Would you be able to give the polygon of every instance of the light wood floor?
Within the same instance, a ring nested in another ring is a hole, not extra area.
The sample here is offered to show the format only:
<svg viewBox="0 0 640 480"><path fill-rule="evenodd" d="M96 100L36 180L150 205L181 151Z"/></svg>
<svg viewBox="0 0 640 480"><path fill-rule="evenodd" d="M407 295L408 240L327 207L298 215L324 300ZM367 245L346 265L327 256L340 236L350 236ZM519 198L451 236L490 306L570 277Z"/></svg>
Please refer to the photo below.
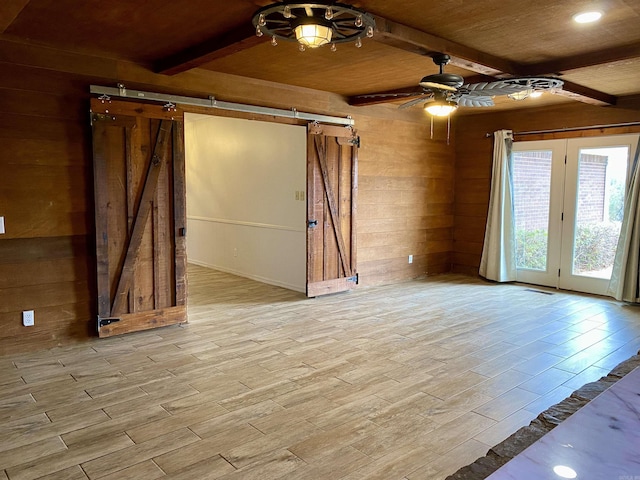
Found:
<svg viewBox="0 0 640 480"><path fill-rule="evenodd" d="M363 288L350 293L306 300L300 294L190 265L189 324L35 353L0 358L0 479L151 479L164 477L186 479L441 479L471 461L578 387L601 376L640 349L640 310L604 299L556 292L550 295L521 286L491 284L461 276L443 276L391 286Z"/></svg>

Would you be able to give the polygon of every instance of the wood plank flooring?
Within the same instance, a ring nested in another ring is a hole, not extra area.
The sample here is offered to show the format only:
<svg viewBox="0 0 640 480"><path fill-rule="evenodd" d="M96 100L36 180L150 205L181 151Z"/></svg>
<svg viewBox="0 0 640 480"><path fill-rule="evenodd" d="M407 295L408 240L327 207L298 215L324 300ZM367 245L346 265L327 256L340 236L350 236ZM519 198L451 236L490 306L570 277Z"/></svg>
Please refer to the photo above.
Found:
<svg viewBox="0 0 640 480"><path fill-rule="evenodd" d="M389 286L362 288L349 293L308 300L294 292L199 267L189 266L189 324L26 354L0 357L0 478L24 480L40 478L51 479L305 479L441 479L472 461L574 389L601 376L640 349L640 309L601 298L556 292L550 295L525 286L492 284L468 277L448 275Z"/></svg>

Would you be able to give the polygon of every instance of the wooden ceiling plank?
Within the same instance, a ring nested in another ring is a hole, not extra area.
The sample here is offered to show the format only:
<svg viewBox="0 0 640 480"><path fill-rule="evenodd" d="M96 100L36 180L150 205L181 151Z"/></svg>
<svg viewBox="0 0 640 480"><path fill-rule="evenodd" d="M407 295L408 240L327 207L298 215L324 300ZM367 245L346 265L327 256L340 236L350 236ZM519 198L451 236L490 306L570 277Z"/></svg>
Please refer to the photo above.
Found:
<svg viewBox="0 0 640 480"><path fill-rule="evenodd" d="M519 74L518 64L509 61L474 49L460 44L389 20L375 15L376 31L373 39L378 42L402 49L409 52L424 55L429 55L436 52L449 54L452 58L450 64L485 75L498 75L502 73Z"/></svg>
<svg viewBox="0 0 640 480"><path fill-rule="evenodd" d="M521 76L532 75L535 65L525 66L410 27L375 15L376 29L374 37L377 42L398 48L411 53L426 56L439 52L448 54L452 57L450 63L460 68L491 77L502 77L510 75ZM257 37L252 25L246 25L209 40L158 62L156 72L168 75L174 75L203 65L213 61L245 50L264 42L263 38ZM598 105L614 105L617 97L569 82L565 82L564 89L560 94L582 102ZM356 95L349 98L350 105L369 105L397 101L398 98L383 99L359 98L363 95ZM637 46L625 48L604 50L600 58L622 57L632 55ZM591 61L579 56L570 61L573 66ZM538 67L544 69L551 62L546 62Z"/></svg>
<svg viewBox="0 0 640 480"><path fill-rule="evenodd" d="M0 4L0 33L4 33L27 5L30 0L3 0Z"/></svg>
<svg viewBox="0 0 640 480"><path fill-rule="evenodd" d="M582 54L533 64L521 65L522 73L528 76L536 76L561 73L582 68L621 61L640 57L640 43L635 43Z"/></svg>
<svg viewBox="0 0 640 480"><path fill-rule="evenodd" d="M253 47L265 41L263 37L256 37L254 27L250 24L230 31L218 37L210 39L200 44L161 60L157 62L155 72L167 75L175 75L191 69L196 68L213 61L242 51Z"/></svg>

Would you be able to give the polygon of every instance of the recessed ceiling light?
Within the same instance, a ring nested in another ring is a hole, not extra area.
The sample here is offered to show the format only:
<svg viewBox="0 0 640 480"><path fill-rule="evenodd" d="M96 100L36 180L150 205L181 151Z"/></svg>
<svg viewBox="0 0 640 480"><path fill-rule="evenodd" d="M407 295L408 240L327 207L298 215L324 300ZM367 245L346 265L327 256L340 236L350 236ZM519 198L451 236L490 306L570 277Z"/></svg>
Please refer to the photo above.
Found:
<svg viewBox="0 0 640 480"><path fill-rule="evenodd" d="M598 21L602 16L602 12L598 11L590 11L586 12L582 12L574 15L573 20L578 23L584 24L585 23L590 23Z"/></svg>

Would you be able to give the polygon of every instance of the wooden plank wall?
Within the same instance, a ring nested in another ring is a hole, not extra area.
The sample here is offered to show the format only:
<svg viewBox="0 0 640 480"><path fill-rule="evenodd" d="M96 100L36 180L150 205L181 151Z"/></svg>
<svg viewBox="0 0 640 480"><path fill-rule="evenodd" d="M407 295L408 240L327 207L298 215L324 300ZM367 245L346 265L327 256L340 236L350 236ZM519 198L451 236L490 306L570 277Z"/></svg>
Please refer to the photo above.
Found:
<svg viewBox="0 0 640 480"><path fill-rule="evenodd" d="M48 75L29 67L3 63L0 67L0 134L2 146L0 150L0 214L5 217L6 234L0 237L0 336L9 342L0 344L0 352L10 351L17 342L32 345L49 344L87 337L95 303L94 284L94 266L91 260L92 243L92 191L87 180L91 173L89 144L85 141L90 131L86 107L87 90L71 76L52 72ZM21 321L22 310L35 310L35 327L23 327Z"/></svg>
<svg viewBox="0 0 640 480"><path fill-rule="evenodd" d="M449 271L451 262L453 217L453 148L445 143L446 132L438 124L435 141L430 140L428 123L422 111L400 111L387 105L356 109L347 105L342 97L333 94L199 70L170 77L155 75L145 68L132 63L75 54L0 39L0 134L3 143L0 152L0 215L5 216L6 234L0 237L0 354L42 348L92 338L95 331L96 307L93 199L88 91L90 84L113 86L119 81L132 88L203 97L213 94L221 100L328 114L354 117L363 145L359 153L360 170L358 235L360 279L363 285L398 282L422 275ZM35 327L22 327L21 311L35 309ZM406 257L414 254L414 263L409 265Z"/></svg>
<svg viewBox="0 0 640 480"><path fill-rule="evenodd" d="M493 143L493 138L485 135L500 129L510 129L516 132L520 132L614 124L640 121L640 98L628 98L618 103L618 107L597 107L575 102L562 106L528 109L517 112L511 111L463 116L458 118L456 123L455 222L452 264L452 271L469 275L477 276L482 250L489 198ZM637 132L639 127L625 127L621 128L608 128L520 137L515 140L536 140Z"/></svg>
<svg viewBox="0 0 640 480"><path fill-rule="evenodd" d="M357 123L361 141L359 172L358 215L358 257L359 271L364 283L388 283L417 277L424 274L431 275L450 271L452 244L454 184L454 147L446 144L446 131L442 123L437 124L432 141L427 122L414 124L392 120L375 120L363 119ZM408 255L413 255L413 264L408 263Z"/></svg>

